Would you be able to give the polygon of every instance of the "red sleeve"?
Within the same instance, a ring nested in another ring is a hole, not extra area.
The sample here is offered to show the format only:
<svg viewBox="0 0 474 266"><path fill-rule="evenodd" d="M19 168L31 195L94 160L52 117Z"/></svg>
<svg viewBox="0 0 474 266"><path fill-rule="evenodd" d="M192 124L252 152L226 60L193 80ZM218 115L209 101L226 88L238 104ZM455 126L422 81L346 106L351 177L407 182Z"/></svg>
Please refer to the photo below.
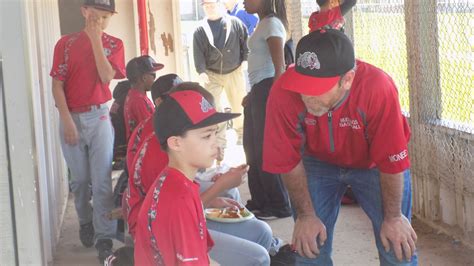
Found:
<svg viewBox="0 0 474 266"><path fill-rule="evenodd" d="M308 22L309 32L312 32L318 29L317 27L316 29L317 24L319 11L316 11L311 14L309 19Z"/></svg>
<svg viewBox="0 0 474 266"><path fill-rule="evenodd" d="M304 144L305 136L303 124L305 113L304 106L300 98L299 94L288 91L281 88L281 78L274 83L270 93L267 104L263 152L263 169L268 172L275 173L286 173L293 169L301 160Z"/></svg>
<svg viewBox="0 0 474 266"><path fill-rule="evenodd" d="M54 50L53 60L52 67L50 72L50 76L58 80L63 81L66 79L67 71L67 65L65 62L64 56L65 50L64 52L65 46L65 40L63 36L56 44Z"/></svg>
<svg viewBox="0 0 474 266"><path fill-rule="evenodd" d="M117 39L117 46L114 50L114 51L108 58L109 61L113 68L116 72L114 78L115 79L122 79L126 77L125 64L125 59L123 42L119 39Z"/></svg>
<svg viewBox="0 0 474 266"><path fill-rule="evenodd" d="M407 144L410 136L410 130L406 118L402 115L400 105L398 98L398 91L392 79L384 73L382 73L374 79L376 80L366 80L371 84L385 84L378 87L372 88L372 92L369 99L369 103L367 115L368 133L370 148L370 156L381 172L393 174L402 172L410 167Z"/></svg>
<svg viewBox="0 0 474 266"><path fill-rule="evenodd" d="M137 100L132 102L131 105L131 111L133 115L132 117L134 118L138 125L144 121L153 114L153 107L148 104L146 100L141 99L137 99Z"/></svg>
<svg viewBox="0 0 474 266"><path fill-rule="evenodd" d="M175 260L178 265L209 265L209 260L207 250L207 242L203 241L203 238L207 236L204 220L203 228L198 227L202 222L199 221L198 211L192 198L188 195L177 199L173 207L175 216L170 224L170 236L173 240L166 243L160 243L160 248L165 249L173 249L170 253L164 251L163 254L175 254L174 262Z"/></svg>
<svg viewBox="0 0 474 266"><path fill-rule="evenodd" d="M147 120L140 122L137 127L133 130L128 141L127 146L127 151L126 160L128 169L132 169L132 164L136 153L143 141L147 136L143 134L144 129L147 122Z"/></svg>
<svg viewBox="0 0 474 266"><path fill-rule="evenodd" d="M310 29L310 32L320 29L326 26L331 26L333 29L334 27L335 22L337 24L341 23L338 21L343 20L343 19L339 6L322 12L319 12L319 11L312 13L308 21L308 25ZM340 29L337 26L336 29Z"/></svg>

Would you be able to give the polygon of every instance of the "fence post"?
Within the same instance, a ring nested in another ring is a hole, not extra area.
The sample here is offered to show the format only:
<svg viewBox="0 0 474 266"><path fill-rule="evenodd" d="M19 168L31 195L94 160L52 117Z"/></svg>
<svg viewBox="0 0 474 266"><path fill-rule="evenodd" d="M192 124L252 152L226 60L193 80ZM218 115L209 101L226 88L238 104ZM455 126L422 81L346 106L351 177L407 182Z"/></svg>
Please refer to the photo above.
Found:
<svg viewBox="0 0 474 266"><path fill-rule="evenodd" d="M289 24L289 30L294 43L296 48L296 45L299 41L301 38L303 34L302 27L302 19L301 4L300 0L288 0L286 4L288 22Z"/></svg>
<svg viewBox="0 0 474 266"><path fill-rule="evenodd" d="M437 0L420 0L416 1L405 1L405 17L408 62L408 76L410 100L410 122L412 130L411 149L412 172L414 192L414 212L423 218L433 221L440 220L440 183L437 166L430 163L431 161L426 158L426 154L436 154L437 144L433 139L434 135L429 133L432 129L429 122L440 118L441 110L440 72L438 54L437 4Z"/></svg>

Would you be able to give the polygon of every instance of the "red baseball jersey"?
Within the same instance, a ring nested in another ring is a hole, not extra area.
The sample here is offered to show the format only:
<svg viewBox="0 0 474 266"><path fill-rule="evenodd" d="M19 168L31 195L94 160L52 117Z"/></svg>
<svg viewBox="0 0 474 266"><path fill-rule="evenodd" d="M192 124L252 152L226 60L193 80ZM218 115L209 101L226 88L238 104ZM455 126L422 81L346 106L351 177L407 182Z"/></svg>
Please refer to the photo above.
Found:
<svg viewBox="0 0 474 266"><path fill-rule="evenodd" d="M326 26L332 29L340 30L343 26L345 24L345 20L341 13L340 7L338 6L323 12L317 11L312 13L308 21L308 25L310 29L310 32L320 29Z"/></svg>
<svg viewBox="0 0 474 266"><path fill-rule="evenodd" d="M336 107L320 117L314 116L307 112L299 94L282 88L280 79L273 86L268 99L264 143L264 159L263 166L264 170L274 173L286 173L293 169L301 160L303 155L311 156L323 161L342 167L366 169L377 167L381 172L393 174L401 172L410 167L407 148L407 144L410 136L410 131L406 118L402 115L399 102L397 89L392 79L384 71L362 61L357 61L357 70L350 90Z"/></svg>
<svg viewBox="0 0 474 266"><path fill-rule="evenodd" d="M140 123L153 114L154 110L154 106L151 100L147 97L146 92L140 91L133 88L129 90L126 98L124 106L124 114L126 133L126 139L129 139L133 131Z"/></svg>
<svg viewBox="0 0 474 266"><path fill-rule="evenodd" d="M109 83L102 83L97 69L90 40L85 32L81 31L76 33L64 36L57 42L54 51L53 65L50 73L51 77L64 82L64 88L67 104L69 108L80 107L105 103L111 99L111 92L109 88ZM102 33L102 42L105 55L116 72L114 79L120 79L125 78L124 53L123 44L121 40L105 33Z"/></svg>
<svg viewBox="0 0 474 266"><path fill-rule="evenodd" d="M137 151L146 137L151 134L154 133L153 121L152 117L154 116L149 116L136 127L128 140L127 149L127 153L126 157L128 170L133 168L132 164L135 157Z"/></svg>
<svg viewBox="0 0 474 266"><path fill-rule="evenodd" d="M201 201L199 195L199 185L190 180L179 171L172 168L165 168L153 184L148 193L139 212L136 234L134 256L136 265L209 265L208 252L214 244L208 232Z"/></svg>
<svg viewBox="0 0 474 266"><path fill-rule="evenodd" d="M168 154L162 151L159 143L154 133L148 135L139 149L132 164L132 168L129 168L128 191L126 195L127 214L126 215L130 233L133 239L135 238L135 230L139 211L145 197L149 189L157 177L168 164Z"/></svg>

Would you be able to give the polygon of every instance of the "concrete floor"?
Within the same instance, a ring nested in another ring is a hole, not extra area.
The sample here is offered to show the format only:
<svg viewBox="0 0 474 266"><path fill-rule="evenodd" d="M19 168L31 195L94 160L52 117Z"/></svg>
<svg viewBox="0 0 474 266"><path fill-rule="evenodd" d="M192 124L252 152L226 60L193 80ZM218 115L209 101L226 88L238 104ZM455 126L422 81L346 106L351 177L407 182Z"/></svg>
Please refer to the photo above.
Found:
<svg viewBox="0 0 474 266"><path fill-rule="evenodd" d="M378 259L371 224L364 212L356 205L342 207L335 230L333 259L335 265L378 265ZM437 232L419 221L415 218L413 223L419 238L417 245L419 256L420 265L474 265L474 250L469 249L450 237ZM78 238L78 224L72 200L70 196L59 243L53 265L98 265L95 248L84 248ZM269 221L275 235L287 242L291 240L293 223L291 218ZM226 162L230 165L237 165L243 162L243 155L242 146L231 145L226 152ZM240 186L241 196L244 201L249 198L248 187L246 183ZM121 242L115 242L114 248L122 246Z"/></svg>

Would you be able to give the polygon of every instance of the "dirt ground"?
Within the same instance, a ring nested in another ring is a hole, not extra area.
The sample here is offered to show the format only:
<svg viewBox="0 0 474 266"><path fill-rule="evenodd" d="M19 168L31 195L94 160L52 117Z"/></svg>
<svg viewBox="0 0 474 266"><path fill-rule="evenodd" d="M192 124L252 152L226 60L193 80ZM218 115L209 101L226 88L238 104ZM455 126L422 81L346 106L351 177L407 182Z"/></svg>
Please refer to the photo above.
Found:
<svg viewBox="0 0 474 266"><path fill-rule="evenodd" d="M337 222L334 237L333 255L334 265L379 265L378 256L375 246L372 228L368 218L358 205L342 206ZM474 250L465 247L458 241L433 229L414 218L413 223L418 236L418 241L417 245L419 257L419 265L448 266L474 265ZM95 248L84 248L78 238L78 224L71 195L69 200L63 225L59 244L56 251L53 265L76 265L80 266L91 265L99 265ZM291 240L293 222L290 217L269 222L275 235L287 242ZM227 164L232 165L242 164L243 152L241 146L231 146L226 152ZM248 187L246 183L240 186L242 200L246 201L249 197ZM117 248L124 245L116 240L113 247ZM115 177L119 173L114 173Z"/></svg>

